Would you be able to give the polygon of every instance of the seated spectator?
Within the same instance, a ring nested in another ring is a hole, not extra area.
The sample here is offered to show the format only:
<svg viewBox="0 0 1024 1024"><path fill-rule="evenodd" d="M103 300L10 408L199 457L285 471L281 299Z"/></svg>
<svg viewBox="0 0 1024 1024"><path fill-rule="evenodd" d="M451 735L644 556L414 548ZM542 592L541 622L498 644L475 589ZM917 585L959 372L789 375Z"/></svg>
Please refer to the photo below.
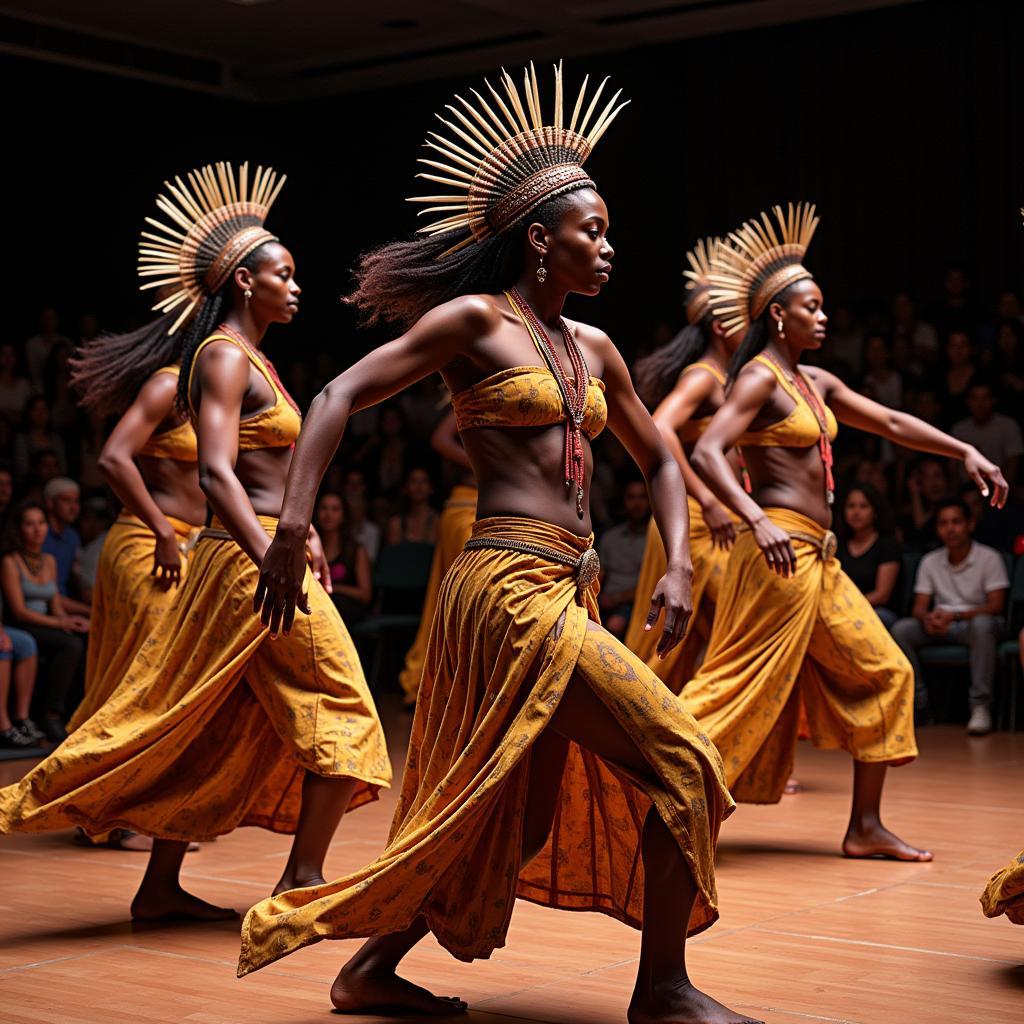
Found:
<svg viewBox="0 0 1024 1024"><path fill-rule="evenodd" d="M610 528L603 534L597 547L601 565L601 588L598 600L604 627L619 638L623 637L630 619L639 574L645 548L650 509L646 486L643 481L633 480L625 485L622 500L626 521Z"/></svg>
<svg viewBox="0 0 1024 1024"><path fill-rule="evenodd" d="M845 380L856 379L862 372L864 366L865 348L865 334L858 324L851 307L841 305L834 309L829 319L829 329L825 347L826 364L835 372Z"/></svg>
<svg viewBox="0 0 1024 1024"><path fill-rule="evenodd" d="M13 499L14 490L13 481L13 474L10 466L4 463L0 463L0 537L2 537L6 528L6 524Z"/></svg>
<svg viewBox="0 0 1024 1024"><path fill-rule="evenodd" d="M916 304L908 293L902 291L894 297L892 307L892 335L894 340L901 339L908 343L912 357L911 367L914 372L919 373L937 363L939 352L938 334L932 325L919 319Z"/></svg>
<svg viewBox="0 0 1024 1024"><path fill-rule="evenodd" d="M867 337L864 348L864 360L866 368L862 383L862 392L875 401L892 409L902 409L904 397L903 381L901 375L895 370L891 368L888 344L884 336L876 333Z"/></svg>
<svg viewBox="0 0 1024 1024"><path fill-rule="evenodd" d="M838 557L844 571L870 603L887 629L896 621L897 616L890 606L901 567L901 549L894 533L892 511L879 493L869 484L859 484L850 489L843 504L843 515L839 530Z"/></svg>
<svg viewBox="0 0 1024 1024"><path fill-rule="evenodd" d="M63 439L52 429L49 404L43 396L36 395L30 399L26 406L22 428L15 438L13 454L16 474L20 477L27 476L34 456L41 451L48 450L54 453L58 461L59 472L63 474L67 473L67 459Z"/></svg>
<svg viewBox="0 0 1024 1024"><path fill-rule="evenodd" d="M910 516L909 521L904 523L903 536L906 545L915 550L931 550L939 545L936 529L936 514L939 504L949 495L951 488L945 460L935 456L923 456L912 465L907 478L907 488L910 498L909 508Z"/></svg>
<svg viewBox="0 0 1024 1024"><path fill-rule="evenodd" d="M381 528L369 518L369 501L367 484L365 475L360 469L349 469L345 474L342 494L345 500L353 536L365 549L370 559L371 563L375 562L381 545Z"/></svg>
<svg viewBox="0 0 1024 1024"><path fill-rule="evenodd" d="M45 737L30 717L30 707L37 674L38 656L36 642L29 633L12 627L4 628L0 625L0 750L9 750L37 746ZM13 717L10 712L13 666Z"/></svg>
<svg viewBox="0 0 1024 1024"><path fill-rule="evenodd" d="M0 345L0 414L12 424L16 425L20 423L29 398L32 393L31 382L19 373L19 362L17 350L13 344L7 342Z"/></svg>
<svg viewBox="0 0 1024 1024"><path fill-rule="evenodd" d="M413 468L407 475L402 491L399 512L391 517L388 523L386 543L395 544L405 541L434 544L436 538L437 521L438 515L430 503L433 495L433 484L427 471L422 468Z"/></svg>
<svg viewBox="0 0 1024 1024"><path fill-rule="evenodd" d="M984 369L991 380L997 381L1000 391L999 398L1007 404L1006 408L1017 409L1016 403L1024 392L1024 326L1019 319L1014 318L1002 322L996 326L993 349L985 355Z"/></svg>
<svg viewBox="0 0 1024 1024"><path fill-rule="evenodd" d="M72 584L77 572L82 547L80 535L75 527L80 512L80 488L76 482L66 477L59 477L47 482L43 492L43 504L47 512L48 530L42 550L55 558L58 569L58 587L67 613L89 616L90 604L79 600L72 594Z"/></svg>
<svg viewBox="0 0 1024 1024"><path fill-rule="evenodd" d="M354 537L344 498L339 493L325 492L321 496L316 509L316 525L330 569L333 601L346 624L358 623L367 617L373 595L371 562L366 550Z"/></svg>
<svg viewBox="0 0 1024 1024"><path fill-rule="evenodd" d="M49 402L53 427L62 436L73 428L78 417L77 400L71 386L69 362L72 350L70 342L61 342L54 345L47 359L44 373L45 395Z"/></svg>
<svg viewBox="0 0 1024 1024"><path fill-rule="evenodd" d="M380 407L378 427L377 431L357 452L355 460L363 470L372 489L376 494L390 497L396 495L406 480L412 465L423 465L423 460L418 457L424 450L423 444L417 442L408 429L406 419L401 407L395 400Z"/></svg>
<svg viewBox="0 0 1024 1024"><path fill-rule="evenodd" d="M90 410L79 417L78 440L78 450L75 454L75 475L84 493L88 494L106 490L107 484L99 464L102 451L109 433L107 426L107 418L95 410Z"/></svg>
<svg viewBox="0 0 1024 1024"><path fill-rule="evenodd" d="M939 422L945 430L967 414L967 394L970 387L976 380L978 369L975 359L974 347L969 335L962 331L954 331L948 337L946 347L947 365L945 371L936 377L936 388L941 409Z"/></svg>
<svg viewBox="0 0 1024 1024"><path fill-rule="evenodd" d="M93 592L95 587L100 555L108 532L115 518L107 501L101 497L92 497L85 502L79 524L81 535L82 546L74 576L78 591L83 601L91 606Z"/></svg>
<svg viewBox="0 0 1024 1024"><path fill-rule="evenodd" d="M941 336L947 336L955 332L961 332L970 336L978 327L981 319L979 311L970 294L970 283L965 269L957 265L950 265L946 271L943 283L943 295L933 311L932 320Z"/></svg>
<svg viewBox="0 0 1024 1024"><path fill-rule="evenodd" d="M911 617L898 620L892 628L893 637L908 656L915 673L917 709L927 706L927 689L916 650L929 645L948 643L967 644L970 649L970 679L969 700L971 712L967 730L972 736L991 732L993 694L998 640L1003 628L1003 616L1009 582L1004 559L997 551L973 541L970 515L966 504L956 497L941 501L937 509L937 531L944 547L922 557L914 585L914 600Z"/></svg>
<svg viewBox="0 0 1024 1024"><path fill-rule="evenodd" d="M60 333L60 322L58 312L52 307L43 310L40 316L38 333L27 340L25 351L29 377L34 389L41 393L44 389L44 373L46 361L55 345L62 343L69 343L69 339Z"/></svg>
<svg viewBox="0 0 1024 1024"><path fill-rule="evenodd" d="M999 466L1011 488L1017 481L1020 457L1024 449L1020 427L1015 420L996 411L996 398L992 385L977 380L968 390L967 401L970 416L957 422L952 429L953 436L977 448L981 453ZM959 462L961 478L966 478Z"/></svg>
<svg viewBox="0 0 1024 1024"><path fill-rule="evenodd" d="M71 614L65 608L58 589L56 559L42 551L48 528L45 508L35 502L24 502L12 513L5 554L0 562L0 585L8 615L18 627L31 635L46 662L46 670L42 678L40 727L47 738L57 743L67 737L63 722L66 715L65 701L82 661L84 650L82 636L88 632L89 618Z"/></svg>
<svg viewBox="0 0 1024 1024"><path fill-rule="evenodd" d="M987 499L982 496L973 482L963 483L958 492L959 497L966 503L971 514L974 539L981 544L990 546L1002 552L1013 553L1017 546L1017 538L1024 537L1024 506L1012 501L1007 503L1002 509L993 507Z"/></svg>
<svg viewBox="0 0 1024 1024"><path fill-rule="evenodd" d="M56 452L51 449L42 449L34 454L30 461L29 476L24 482L23 492L25 497L29 497L38 502L43 502L43 494L46 484L60 475L60 468L59 459Z"/></svg>

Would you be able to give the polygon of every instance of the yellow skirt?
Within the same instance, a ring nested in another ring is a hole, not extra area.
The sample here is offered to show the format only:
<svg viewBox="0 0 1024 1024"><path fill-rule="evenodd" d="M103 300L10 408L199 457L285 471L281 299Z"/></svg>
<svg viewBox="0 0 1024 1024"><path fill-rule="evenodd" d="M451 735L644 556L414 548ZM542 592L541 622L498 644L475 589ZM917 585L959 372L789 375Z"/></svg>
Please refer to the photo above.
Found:
<svg viewBox="0 0 1024 1024"><path fill-rule="evenodd" d="M832 535L812 520L790 509L766 508L769 519L792 536L797 559L796 575L787 579L771 572L749 529L741 532L730 556L703 665L682 693L683 703L707 731L721 752L732 797L743 802L770 803L780 800L794 760L801 697L806 710L810 739L819 747L845 750L859 761L898 764L913 759L917 753L913 722L914 679L909 663L860 591L852 584L825 543Z"/></svg>
<svg viewBox="0 0 1024 1024"><path fill-rule="evenodd" d="M85 695L68 724L68 731L74 731L104 704L126 672L139 646L167 608L174 602L179 588L161 589L152 573L155 537L147 525L136 516L123 512L109 531L102 547L93 596L85 675ZM175 531L182 553L181 567L182 587L187 576L191 555L191 546L200 528L168 516Z"/></svg>
<svg viewBox="0 0 1024 1024"><path fill-rule="evenodd" d="M259 570L232 539L205 531L196 546L191 570L176 599L142 643L128 671L104 705L46 759L19 782L0 791L0 831L39 832L79 825L92 834L122 827L158 838L205 841L247 824L292 834L298 821L304 772L360 780L351 808L375 798L379 787L390 785L391 771L383 733L352 642L328 594L307 574L312 614L299 614L290 635L273 641L251 608ZM272 534L277 520L260 516L262 525Z"/></svg>
<svg viewBox="0 0 1024 1024"><path fill-rule="evenodd" d="M636 927L641 925L644 876L639 847L645 814L653 804L675 837L699 889L688 930L698 932L718 918L713 860L720 822L732 809L717 752L679 702L643 664L608 633L587 627L598 615L593 587L580 595L571 569L535 556L507 550L475 549L461 553L445 578L428 647L400 797L387 846L378 859L350 876L321 886L287 892L255 905L243 923L239 975L247 974L318 940L369 936L404 930L421 914L441 945L461 960L481 959L503 945L516 895L555 908L600 911ZM650 777L640 780L571 743L552 831L545 849L520 872L521 840L531 747L547 726L574 671L630 734L651 765ZM476 522L473 537L514 538L578 556L588 542L555 526L524 518L496 517Z"/></svg>
<svg viewBox="0 0 1024 1024"><path fill-rule="evenodd" d="M1024 925L1024 850L1014 860L991 878L980 899L985 917L993 918L1005 913L1010 921L1019 925Z"/></svg>
<svg viewBox="0 0 1024 1024"><path fill-rule="evenodd" d="M413 643L406 655L404 667L398 678L408 704L414 704L418 694L428 640L431 632L442 582L450 567L461 552L472 531L472 526L476 516L477 487L457 484L446 502L438 524L437 539L419 627Z"/></svg>
<svg viewBox="0 0 1024 1024"><path fill-rule="evenodd" d="M657 656L656 647L661 635L661 623L648 632L644 628L650 608L650 596L666 570L667 559L661 536L653 517L650 521L646 546L636 588L636 597L625 639L626 646L640 657L665 683L677 695L695 673L710 636L718 594L730 552L714 545L711 532L704 521L700 505L692 496L688 496L690 550L693 567L692 593L693 613L686 637L663 660Z"/></svg>

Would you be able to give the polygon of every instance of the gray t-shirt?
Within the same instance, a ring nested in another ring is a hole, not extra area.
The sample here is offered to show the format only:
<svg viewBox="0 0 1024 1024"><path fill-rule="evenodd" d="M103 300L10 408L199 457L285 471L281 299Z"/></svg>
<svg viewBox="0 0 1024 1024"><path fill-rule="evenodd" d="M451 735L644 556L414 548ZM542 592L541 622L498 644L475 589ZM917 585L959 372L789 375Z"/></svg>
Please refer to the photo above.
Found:
<svg viewBox="0 0 1024 1024"><path fill-rule="evenodd" d="M956 423L952 430L954 436L977 448L985 456L1003 469L1008 459L1024 453L1024 443L1019 425L1010 417L996 412L986 423L979 424L972 418L967 418Z"/></svg>
<svg viewBox="0 0 1024 1024"><path fill-rule="evenodd" d="M967 556L958 566L950 564L947 548L942 548L924 555L919 566L914 586L915 594L932 595L934 608L957 612L979 607L985 603L988 592L1010 588L1005 562L1001 554L991 547L973 542Z"/></svg>
<svg viewBox="0 0 1024 1024"><path fill-rule="evenodd" d="M606 530L598 545L598 552L603 570L605 574L602 589L612 594L634 588L638 578L646 544L647 530L646 524L637 530L632 530L628 524L624 523Z"/></svg>

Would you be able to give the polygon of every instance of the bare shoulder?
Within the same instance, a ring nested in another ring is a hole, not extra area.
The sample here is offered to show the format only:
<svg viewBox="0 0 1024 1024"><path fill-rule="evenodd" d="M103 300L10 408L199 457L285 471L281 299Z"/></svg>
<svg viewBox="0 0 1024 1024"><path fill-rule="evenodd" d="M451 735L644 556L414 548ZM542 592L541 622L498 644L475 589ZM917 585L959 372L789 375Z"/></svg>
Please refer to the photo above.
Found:
<svg viewBox="0 0 1024 1024"><path fill-rule="evenodd" d="M147 406L153 408L170 407L175 402L178 389L178 379L176 375L166 372L157 372L148 379L140 390L138 398Z"/></svg>
<svg viewBox="0 0 1024 1024"><path fill-rule="evenodd" d="M479 336L489 333L498 327L502 319L502 313L489 295L471 294L456 297L436 307L423 317L424 322L429 318L451 330L475 336Z"/></svg>
<svg viewBox="0 0 1024 1024"><path fill-rule="evenodd" d="M591 372L600 377L606 376L620 367L628 374L621 354L608 334L595 326L564 318L567 325L591 363Z"/></svg>
<svg viewBox="0 0 1024 1024"><path fill-rule="evenodd" d="M776 376L769 368L759 361L751 360L744 365L735 376L733 390L738 389L742 392L757 394L766 398L773 391L777 384Z"/></svg>

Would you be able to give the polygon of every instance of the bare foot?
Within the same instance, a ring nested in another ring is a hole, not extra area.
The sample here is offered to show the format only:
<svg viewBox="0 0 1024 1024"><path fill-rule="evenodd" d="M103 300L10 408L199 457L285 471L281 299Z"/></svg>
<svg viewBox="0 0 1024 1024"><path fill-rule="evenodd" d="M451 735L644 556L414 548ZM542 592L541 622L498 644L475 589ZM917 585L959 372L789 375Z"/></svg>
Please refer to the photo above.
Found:
<svg viewBox="0 0 1024 1024"><path fill-rule="evenodd" d="M149 892L140 889L131 904L131 913L134 920L139 921L181 920L218 921L237 919L239 915L235 910L228 908L220 908L204 901L177 887L175 889Z"/></svg>
<svg viewBox="0 0 1024 1024"><path fill-rule="evenodd" d="M851 858L875 858L914 862L929 862L933 860L932 852L913 847L886 829L880 823L872 827L867 827L857 830L849 829L841 846L844 856Z"/></svg>
<svg viewBox="0 0 1024 1024"><path fill-rule="evenodd" d="M336 1012L344 1014L359 1013L371 1013L385 1015L396 1015L412 1013L431 1015L451 1015L465 1012L468 1004L454 997L440 997L399 977L392 971L368 971L343 968L332 986L331 999Z"/></svg>
<svg viewBox="0 0 1024 1024"><path fill-rule="evenodd" d="M784 788L784 794L791 795L798 793L802 791L802 786L799 780L794 777L790 777L787 781Z"/></svg>
<svg viewBox="0 0 1024 1024"><path fill-rule="evenodd" d="M673 984L670 988L656 990L651 994L641 998L635 992L629 1007L627 1017L629 1024L765 1024L763 1022L731 1010L697 989L687 980Z"/></svg>
<svg viewBox="0 0 1024 1024"><path fill-rule="evenodd" d="M287 874L279 881L272 892L272 896L276 896L282 893L293 889L306 888L325 884L325 880L321 873L308 876L302 876Z"/></svg>

